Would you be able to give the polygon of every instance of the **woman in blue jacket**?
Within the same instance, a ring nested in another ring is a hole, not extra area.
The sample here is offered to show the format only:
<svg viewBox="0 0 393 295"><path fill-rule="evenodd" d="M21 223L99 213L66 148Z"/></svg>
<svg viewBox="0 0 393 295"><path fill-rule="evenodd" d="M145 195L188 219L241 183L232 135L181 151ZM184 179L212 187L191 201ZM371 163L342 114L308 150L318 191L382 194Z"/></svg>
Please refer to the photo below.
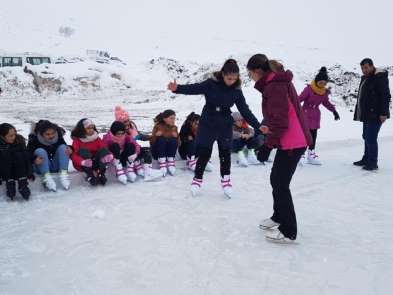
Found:
<svg viewBox="0 0 393 295"><path fill-rule="evenodd" d="M199 157L197 163L195 171L195 175L191 185L191 192L195 197L201 188L203 175L207 164L210 159L214 142L217 141L219 150L221 180L221 184L225 195L230 199L232 192L232 187L230 178L232 133L233 119L231 115L231 108L234 104L247 122L255 129L259 129L261 125L257 119L250 110L241 89L240 71L237 62L232 59L228 59L225 63L220 71L214 73L212 77L203 82L189 85L177 85L176 81L169 83L168 89L177 94L194 95L205 95L206 103L202 112L196 139Z"/></svg>

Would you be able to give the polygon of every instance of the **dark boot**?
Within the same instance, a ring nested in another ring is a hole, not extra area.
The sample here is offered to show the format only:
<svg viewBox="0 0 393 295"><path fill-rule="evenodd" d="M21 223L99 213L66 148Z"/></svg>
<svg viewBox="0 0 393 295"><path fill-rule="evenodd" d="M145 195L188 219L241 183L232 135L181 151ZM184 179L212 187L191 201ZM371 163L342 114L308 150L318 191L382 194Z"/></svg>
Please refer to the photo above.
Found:
<svg viewBox="0 0 393 295"><path fill-rule="evenodd" d="M378 170L378 165L374 164L375 165L365 165L362 169L367 171L371 171Z"/></svg>
<svg viewBox="0 0 393 295"><path fill-rule="evenodd" d="M83 166L83 170L86 174L86 181L90 183L90 185L95 186L97 186L98 182L98 181L97 177L93 174L93 172L92 168L84 167Z"/></svg>
<svg viewBox="0 0 393 295"><path fill-rule="evenodd" d="M366 166L367 164L366 160L363 158L362 160L354 162L353 165L361 167Z"/></svg>
<svg viewBox="0 0 393 295"><path fill-rule="evenodd" d="M6 193L8 197L12 200L14 200L16 193L16 184L14 180L7 180L6 183Z"/></svg>
<svg viewBox="0 0 393 295"><path fill-rule="evenodd" d="M104 186L105 186L105 185L107 181L107 179L105 175L105 169L104 171L100 171L97 177L100 184Z"/></svg>
<svg viewBox="0 0 393 295"><path fill-rule="evenodd" d="M18 180L18 188L19 192L25 200L29 200L29 198L31 194L31 192L28 186L28 182L27 178L22 178Z"/></svg>

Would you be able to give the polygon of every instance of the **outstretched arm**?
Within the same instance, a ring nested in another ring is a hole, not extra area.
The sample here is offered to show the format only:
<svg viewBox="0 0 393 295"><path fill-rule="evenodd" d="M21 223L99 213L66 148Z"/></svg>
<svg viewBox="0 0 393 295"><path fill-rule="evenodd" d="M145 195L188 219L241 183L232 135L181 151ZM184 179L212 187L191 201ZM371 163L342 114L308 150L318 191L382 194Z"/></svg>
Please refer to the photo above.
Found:
<svg viewBox="0 0 393 295"><path fill-rule="evenodd" d="M168 85L168 90L170 90L174 93L178 94L191 95L197 95L206 94L208 86L208 80L204 81L204 82L186 85L178 85L174 79L174 82L170 82Z"/></svg>

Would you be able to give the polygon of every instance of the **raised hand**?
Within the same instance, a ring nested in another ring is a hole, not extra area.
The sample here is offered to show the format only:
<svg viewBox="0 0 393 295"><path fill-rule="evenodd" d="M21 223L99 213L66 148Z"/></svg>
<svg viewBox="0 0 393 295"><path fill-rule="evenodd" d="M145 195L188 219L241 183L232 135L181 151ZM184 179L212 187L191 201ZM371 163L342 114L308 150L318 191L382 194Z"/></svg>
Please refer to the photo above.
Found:
<svg viewBox="0 0 393 295"><path fill-rule="evenodd" d="M174 81L169 83L167 87L168 89L169 90L173 92L175 92L177 90L177 86L176 79L174 79Z"/></svg>

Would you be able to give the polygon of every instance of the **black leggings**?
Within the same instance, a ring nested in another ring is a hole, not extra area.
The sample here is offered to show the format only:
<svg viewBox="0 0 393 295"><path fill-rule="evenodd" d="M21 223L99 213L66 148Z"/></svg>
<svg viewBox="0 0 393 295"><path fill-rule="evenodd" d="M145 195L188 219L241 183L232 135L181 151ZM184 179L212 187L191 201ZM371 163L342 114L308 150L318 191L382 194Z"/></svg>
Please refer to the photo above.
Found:
<svg viewBox="0 0 393 295"><path fill-rule="evenodd" d="M313 142L309 147L310 150L314 150L315 149L317 137L318 129L310 129L311 137L312 135Z"/></svg>
<svg viewBox="0 0 393 295"><path fill-rule="evenodd" d="M119 144L115 143L114 143L109 146L110 153L111 152L112 153L115 159L120 160L122 166L127 166L128 160L128 159L131 155L135 154L136 150L135 144L131 143L126 143L122 152Z"/></svg>
<svg viewBox="0 0 393 295"><path fill-rule="evenodd" d="M27 151L2 151L0 154L0 179L6 180L17 180L21 178L30 176L32 173L32 169L29 155L28 155Z"/></svg>
<svg viewBox="0 0 393 295"><path fill-rule="evenodd" d="M278 149L276 154L271 172L270 179L272 188L273 200L273 208L274 212L271 218L274 221L280 224L279 229L285 236L291 239L296 239L297 233L297 224L295 210L290 189L290 184L297 167L297 165L302 155L305 151L305 147L300 149L288 150L282 150Z"/></svg>
<svg viewBox="0 0 393 295"><path fill-rule="evenodd" d="M198 147L198 159L196 165L195 174L195 178L198 179L202 179L207 164L211 157L212 152L212 148L204 147ZM231 163L231 150L228 148L223 148L219 143L218 147L219 147L220 170L221 176L230 175Z"/></svg>

